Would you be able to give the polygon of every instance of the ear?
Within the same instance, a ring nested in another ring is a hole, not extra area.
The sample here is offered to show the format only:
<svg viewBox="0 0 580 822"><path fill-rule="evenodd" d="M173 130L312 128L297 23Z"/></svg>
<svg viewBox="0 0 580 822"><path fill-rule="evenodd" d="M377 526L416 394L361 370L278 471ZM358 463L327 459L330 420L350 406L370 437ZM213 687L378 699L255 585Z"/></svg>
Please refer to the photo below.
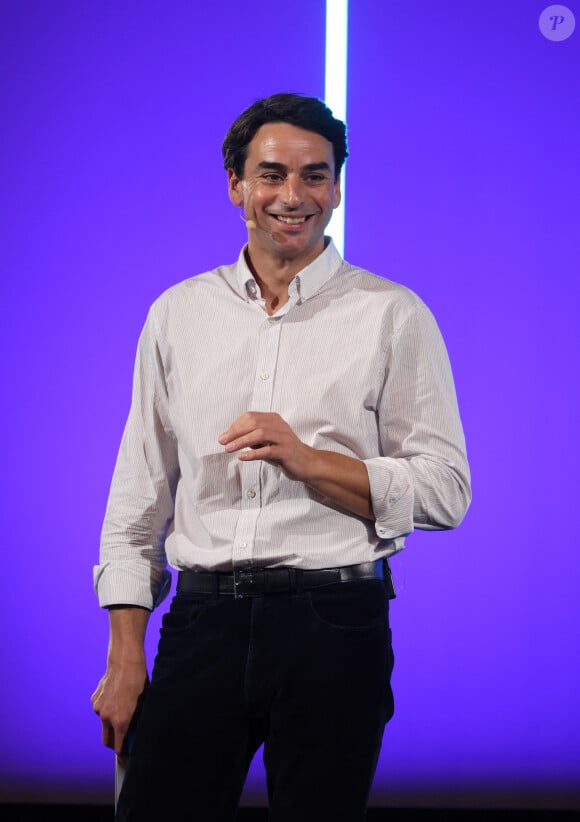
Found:
<svg viewBox="0 0 580 822"><path fill-rule="evenodd" d="M334 184L333 197L333 209L337 208L341 201L341 195L340 174Z"/></svg>
<svg viewBox="0 0 580 822"><path fill-rule="evenodd" d="M228 191L231 202L237 207L242 206L244 201L242 185L242 180L238 177L236 175L232 168L227 170L228 180Z"/></svg>

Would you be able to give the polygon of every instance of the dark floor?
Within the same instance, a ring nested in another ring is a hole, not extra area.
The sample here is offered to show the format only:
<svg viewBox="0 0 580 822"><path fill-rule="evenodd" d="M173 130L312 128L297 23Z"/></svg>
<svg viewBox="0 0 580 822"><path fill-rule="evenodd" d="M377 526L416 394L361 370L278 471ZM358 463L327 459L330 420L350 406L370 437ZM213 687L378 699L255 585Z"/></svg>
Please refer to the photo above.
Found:
<svg viewBox="0 0 580 822"><path fill-rule="evenodd" d="M580 811L545 810L457 809L389 808L370 808L367 815L367 822L410 822L417 819L421 822L435 822L468 820L475 822L483 822L489 820L504 822L548 822L552 820L556 822L580 822ZM0 821L5 822L41 822L54 820L60 822L112 822L114 815L113 806L19 804L0 804ZM238 814L238 822L267 822L268 818L267 810L263 808L241 808Z"/></svg>

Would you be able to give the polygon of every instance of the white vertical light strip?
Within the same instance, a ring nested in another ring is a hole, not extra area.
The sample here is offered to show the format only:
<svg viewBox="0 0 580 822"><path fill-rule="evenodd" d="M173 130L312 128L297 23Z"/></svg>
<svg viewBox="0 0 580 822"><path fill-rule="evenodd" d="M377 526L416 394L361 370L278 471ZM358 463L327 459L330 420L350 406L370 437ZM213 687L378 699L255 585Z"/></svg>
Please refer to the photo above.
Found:
<svg viewBox="0 0 580 822"><path fill-rule="evenodd" d="M326 0L326 40L325 63L325 103L332 111L335 117L346 122L347 94L347 52L348 30L348 0ZM344 215L345 189L345 167L343 166L341 178L342 202L334 212L328 230L339 252L344 255L345 220Z"/></svg>

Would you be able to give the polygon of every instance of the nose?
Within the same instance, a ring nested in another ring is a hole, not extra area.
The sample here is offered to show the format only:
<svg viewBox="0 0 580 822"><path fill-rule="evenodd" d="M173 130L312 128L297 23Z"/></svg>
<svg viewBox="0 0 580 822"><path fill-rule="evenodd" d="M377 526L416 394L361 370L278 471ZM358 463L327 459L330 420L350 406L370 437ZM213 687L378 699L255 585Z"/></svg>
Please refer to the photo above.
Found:
<svg viewBox="0 0 580 822"><path fill-rule="evenodd" d="M291 174L288 174L280 191L280 197L283 204L290 208L297 209L303 202L302 184L299 177Z"/></svg>

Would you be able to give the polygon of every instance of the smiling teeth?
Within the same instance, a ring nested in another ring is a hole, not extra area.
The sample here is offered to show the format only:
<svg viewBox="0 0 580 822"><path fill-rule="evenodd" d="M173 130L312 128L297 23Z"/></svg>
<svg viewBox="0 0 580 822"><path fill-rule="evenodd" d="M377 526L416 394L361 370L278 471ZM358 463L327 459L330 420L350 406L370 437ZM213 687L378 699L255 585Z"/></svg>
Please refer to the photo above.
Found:
<svg viewBox="0 0 580 822"><path fill-rule="evenodd" d="M306 217L291 217L276 215L276 219L285 223L290 224L297 224L305 222Z"/></svg>

